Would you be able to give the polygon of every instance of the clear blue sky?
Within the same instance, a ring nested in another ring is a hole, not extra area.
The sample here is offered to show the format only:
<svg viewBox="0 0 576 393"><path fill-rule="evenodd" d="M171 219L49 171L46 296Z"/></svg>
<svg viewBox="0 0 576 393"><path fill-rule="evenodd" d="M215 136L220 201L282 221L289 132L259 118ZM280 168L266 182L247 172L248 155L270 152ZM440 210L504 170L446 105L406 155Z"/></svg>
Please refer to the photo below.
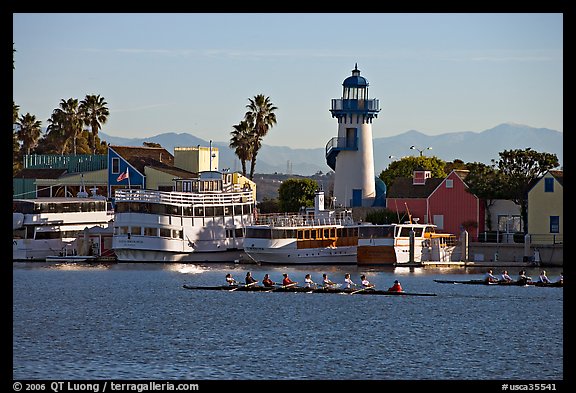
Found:
<svg viewBox="0 0 576 393"><path fill-rule="evenodd" d="M461 131L479 132L505 122L511 122L563 131L563 15L559 13L422 13L394 14L376 13L330 14L314 13L120 14L23 13L13 15L13 37L15 56L13 99L22 114L31 113L45 126L53 110L58 107L61 99L76 98L80 100L89 94L99 94L105 98L111 113L102 131L113 136L142 137L168 132L186 132L207 140L224 142L229 140L232 126L242 120L249 98L264 93L277 107L277 124L264 139L264 144L297 148L322 147L337 133L337 123L329 112L331 99L342 97L342 81L350 76L355 64L369 83L369 96L380 100L381 111L373 124L373 138L392 136L413 129L432 135Z"/></svg>

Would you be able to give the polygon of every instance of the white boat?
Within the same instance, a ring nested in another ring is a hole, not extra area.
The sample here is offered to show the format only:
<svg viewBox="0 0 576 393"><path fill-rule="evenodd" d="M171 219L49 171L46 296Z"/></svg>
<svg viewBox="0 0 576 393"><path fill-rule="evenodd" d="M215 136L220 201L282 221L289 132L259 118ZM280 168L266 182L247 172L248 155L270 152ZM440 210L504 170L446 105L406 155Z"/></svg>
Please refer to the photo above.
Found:
<svg viewBox="0 0 576 393"><path fill-rule="evenodd" d="M114 231L112 246L119 262L236 262L243 258L244 227L253 223L254 215L255 191L233 182L234 174L207 171L200 172L197 179L175 179L176 191L167 192L163 191L139 189L120 189L115 192L115 208Z"/></svg>
<svg viewBox="0 0 576 393"><path fill-rule="evenodd" d="M437 226L432 224L422 224L407 222L401 224L361 225L359 229L357 265L398 265L411 263L432 262L452 262L456 256L457 244L457 237L452 234L436 233ZM413 230L413 246L411 247L411 234ZM411 248L413 252L411 256Z"/></svg>
<svg viewBox="0 0 576 393"><path fill-rule="evenodd" d="M113 212L108 207L107 201L99 197L71 197L67 198L55 197L43 197L34 199L13 199L13 261L42 261L49 257L58 257L63 255L67 250L76 249L76 241L92 228L108 228L113 220Z"/></svg>
<svg viewBox="0 0 576 393"><path fill-rule="evenodd" d="M351 210L324 210L324 196L322 191L317 191L315 198L315 208L306 209L297 215L268 215L259 219L267 222L247 227L244 242L244 248L247 255L259 264L281 264L285 265L304 264L324 264L391 265L400 266L404 264L429 261L444 262L451 261L456 249L457 239L453 234L436 233L437 225L412 223L378 225L374 224L354 223ZM414 241L411 247L411 230Z"/></svg>
<svg viewBox="0 0 576 393"><path fill-rule="evenodd" d="M311 209L304 209L300 214L284 215L276 214L258 217L263 224L247 226L244 242L244 249L247 255L257 263L262 264L282 264L286 265L301 264L328 264L332 265L351 264L356 264L356 257L358 238L358 225L353 222L351 210L324 210L324 196L323 191L317 191L315 198L315 207Z"/></svg>

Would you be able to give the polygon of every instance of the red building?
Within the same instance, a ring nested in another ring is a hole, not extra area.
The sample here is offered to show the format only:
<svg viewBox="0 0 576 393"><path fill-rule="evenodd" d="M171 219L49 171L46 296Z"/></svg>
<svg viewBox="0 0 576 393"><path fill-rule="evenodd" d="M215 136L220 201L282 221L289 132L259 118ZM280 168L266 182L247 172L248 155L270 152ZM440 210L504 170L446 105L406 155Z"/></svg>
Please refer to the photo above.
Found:
<svg viewBox="0 0 576 393"><path fill-rule="evenodd" d="M467 230L471 238L477 238L480 232L484 231L485 216L484 205L477 196L469 192L464 180L469 171L462 170L454 170L445 178L431 178L431 172L426 170L415 170L412 178L396 178L388 190L386 207L390 210L396 211L402 221L408 221L411 215L412 220L417 219L421 223L431 223L437 225L438 232L449 233L459 236L463 229Z"/></svg>

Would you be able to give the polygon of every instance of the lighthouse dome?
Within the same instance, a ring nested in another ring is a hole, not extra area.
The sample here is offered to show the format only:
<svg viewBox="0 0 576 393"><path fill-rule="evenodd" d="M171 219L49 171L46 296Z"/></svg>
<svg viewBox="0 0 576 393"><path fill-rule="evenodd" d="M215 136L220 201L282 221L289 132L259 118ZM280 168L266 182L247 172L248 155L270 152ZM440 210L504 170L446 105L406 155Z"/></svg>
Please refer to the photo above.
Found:
<svg viewBox="0 0 576 393"><path fill-rule="evenodd" d="M355 67L355 68L352 72L352 76L349 77L344 80L343 85L346 89L346 87L351 88L360 88L367 87L369 84L365 77L360 76L360 70L357 69L357 63Z"/></svg>

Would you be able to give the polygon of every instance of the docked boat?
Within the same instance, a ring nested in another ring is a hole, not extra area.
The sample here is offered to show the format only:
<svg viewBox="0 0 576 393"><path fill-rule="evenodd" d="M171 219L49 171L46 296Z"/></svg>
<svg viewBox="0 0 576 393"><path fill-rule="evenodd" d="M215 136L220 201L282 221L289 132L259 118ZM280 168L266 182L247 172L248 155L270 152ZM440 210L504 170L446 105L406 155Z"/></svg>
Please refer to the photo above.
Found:
<svg viewBox="0 0 576 393"><path fill-rule="evenodd" d="M479 279L475 280L433 280L438 283L457 284L480 285L492 285L525 286L548 287L563 287L563 281L551 282L549 283L537 281L530 281L518 280L508 281L500 280L495 282L491 282L483 279Z"/></svg>
<svg viewBox="0 0 576 393"><path fill-rule="evenodd" d="M113 213L105 199L93 197L43 197L34 199L13 199L13 261L43 261L49 258L72 254L72 250L78 254L77 244L89 231L97 228L103 231L110 230L110 237L112 229ZM101 245L92 243L93 250L99 250Z"/></svg>
<svg viewBox="0 0 576 393"><path fill-rule="evenodd" d="M197 179L175 179L175 191L164 191L140 189L120 189L115 192L115 210L113 248L119 262L232 262L241 260L243 256L244 227L253 223L255 199L254 191L234 181L235 174L212 171L199 172Z"/></svg>
<svg viewBox="0 0 576 393"><path fill-rule="evenodd" d="M371 224L359 226L357 265L397 265L434 261L435 262L450 262L459 258L457 246L458 242L456 236L452 234L437 233L437 226L432 224L421 224L409 222L399 224ZM411 247L412 239L413 235L413 243Z"/></svg>
<svg viewBox="0 0 576 393"><path fill-rule="evenodd" d="M324 210L324 195L323 191L316 191L314 208L303 209L299 214L286 215L274 214L259 217L259 224L246 226L246 233L244 241L244 250L249 257L258 264L279 264L288 265L311 264L328 264L335 265L356 264L356 260L358 240L358 226L352 218L352 212L346 209L334 210Z"/></svg>
<svg viewBox="0 0 576 393"><path fill-rule="evenodd" d="M436 296L436 294L432 293L401 292L393 291L379 290L368 288L352 289L319 287L315 288L287 286L280 286L272 288L261 286L242 285L234 286L225 285L217 286L195 286L184 284L182 288L194 290L211 290L224 291L263 292L267 293L272 292L297 293L315 293L336 294L355 295L353 294L364 295L380 295L403 296Z"/></svg>

